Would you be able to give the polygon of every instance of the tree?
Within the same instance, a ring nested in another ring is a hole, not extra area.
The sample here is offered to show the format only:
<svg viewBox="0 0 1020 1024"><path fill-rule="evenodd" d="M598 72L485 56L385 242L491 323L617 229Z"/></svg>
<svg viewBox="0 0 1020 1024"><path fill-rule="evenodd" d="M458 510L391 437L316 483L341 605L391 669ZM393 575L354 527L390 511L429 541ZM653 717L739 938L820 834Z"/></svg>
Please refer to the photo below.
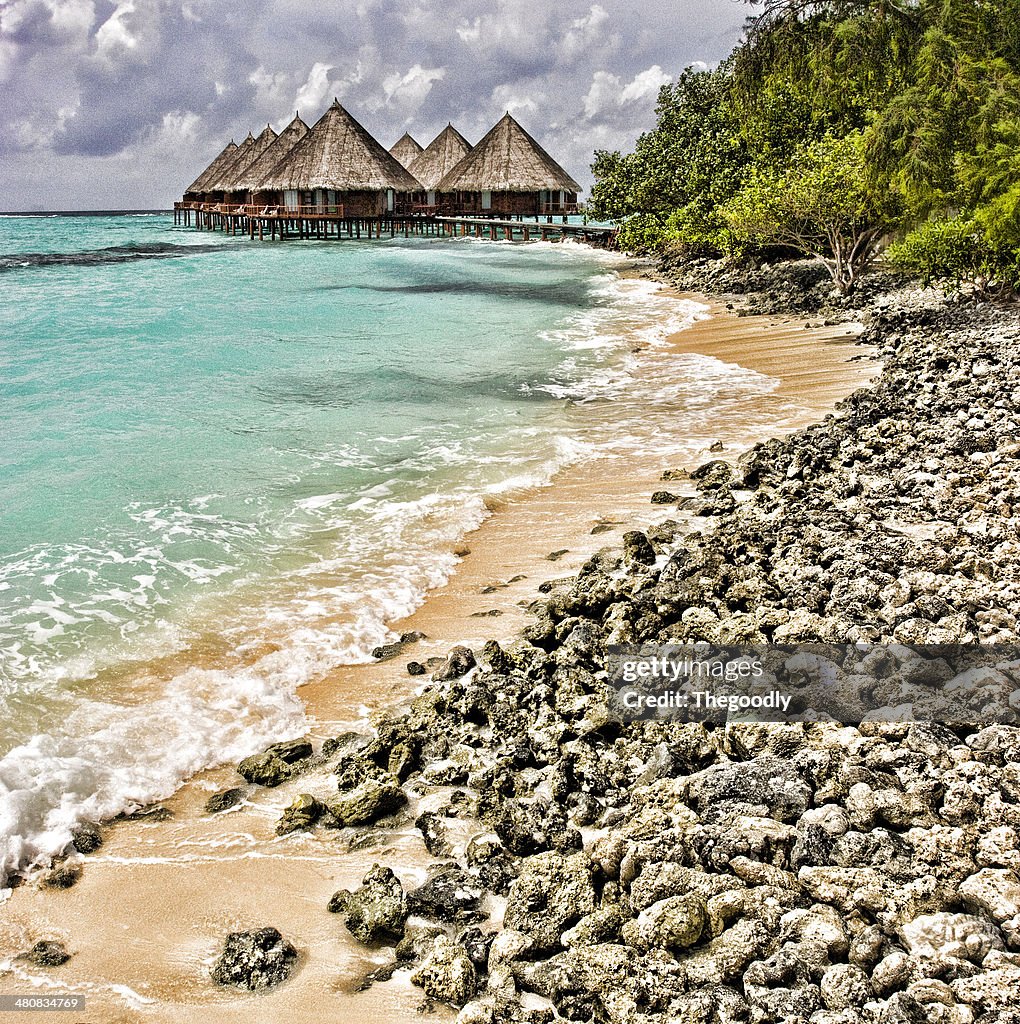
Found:
<svg viewBox="0 0 1020 1024"><path fill-rule="evenodd" d="M900 222L901 206L894 194L874 187L867 164L862 132L855 132L843 137L829 136L819 142L799 147L787 168L757 168L746 185L721 211L736 238L753 244L787 246L823 261L841 295L852 293L861 274L876 257L882 237Z"/></svg>
<svg viewBox="0 0 1020 1024"><path fill-rule="evenodd" d="M685 70L675 84L663 86L658 97L655 128L639 137L633 154L623 155L602 151L596 153L592 169L596 179L588 206L593 216L622 222L621 240L623 245L652 246L678 241L696 251L720 251L723 225L716 208L740 187L747 164L738 121L730 100L730 72L726 65L712 71Z"/></svg>

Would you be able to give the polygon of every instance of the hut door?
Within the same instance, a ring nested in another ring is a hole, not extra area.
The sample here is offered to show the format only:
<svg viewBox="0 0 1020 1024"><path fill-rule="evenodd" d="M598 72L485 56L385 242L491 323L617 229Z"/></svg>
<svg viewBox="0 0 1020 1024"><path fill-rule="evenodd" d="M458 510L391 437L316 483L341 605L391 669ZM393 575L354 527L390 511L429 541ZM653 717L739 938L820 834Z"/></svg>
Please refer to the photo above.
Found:
<svg viewBox="0 0 1020 1024"><path fill-rule="evenodd" d="M298 201L298 194L297 190L285 190L284 195L284 205L287 210L296 210L299 204Z"/></svg>
<svg viewBox="0 0 1020 1024"><path fill-rule="evenodd" d="M489 190L483 190L481 194L481 210L491 210L492 206L492 192Z"/></svg>
<svg viewBox="0 0 1020 1024"><path fill-rule="evenodd" d="M387 212L392 213L394 210L394 202L395 194L393 189L388 189L386 194L387 206Z"/></svg>
<svg viewBox="0 0 1020 1024"><path fill-rule="evenodd" d="M428 191L427 196L427 206L436 206L436 191Z"/></svg>

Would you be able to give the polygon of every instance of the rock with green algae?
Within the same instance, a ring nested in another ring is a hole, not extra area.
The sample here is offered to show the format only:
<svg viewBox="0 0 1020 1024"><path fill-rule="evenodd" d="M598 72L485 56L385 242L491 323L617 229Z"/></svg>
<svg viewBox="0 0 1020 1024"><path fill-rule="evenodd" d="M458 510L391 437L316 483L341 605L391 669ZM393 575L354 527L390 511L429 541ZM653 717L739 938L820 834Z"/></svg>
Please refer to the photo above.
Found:
<svg viewBox="0 0 1020 1024"><path fill-rule="evenodd" d="M407 798L402 789L394 782L373 778L367 780L348 793L344 794L336 801L327 805L337 827L358 826L372 824L400 810L407 802Z"/></svg>
<svg viewBox="0 0 1020 1024"><path fill-rule="evenodd" d="M353 892L343 890L334 894L327 907L329 911L342 914L347 928L355 939L366 944L395 944L403 937L405 924L409 913L406 897L401 882L390 868L376 865L364 876L361 886Z"/></svg>
<svg viewBox="0 0 1020 1024"><path fill-rule="evenodd" d="M312 827L326 811L325 805L309 794L301 794L284 811L275 828L277 835L284 835L297 831L306 831Z"/></svg>
<svg viewBox="0 0 1020 1024"><path fill-rule="evenodd" d="M478 977L476 969L466 950L447 935L442 934L434 937L431 949L415 972L411 976L412 983L422 988L429 998L456 1006L462 1006L474 996L478 988Z"/></svg>

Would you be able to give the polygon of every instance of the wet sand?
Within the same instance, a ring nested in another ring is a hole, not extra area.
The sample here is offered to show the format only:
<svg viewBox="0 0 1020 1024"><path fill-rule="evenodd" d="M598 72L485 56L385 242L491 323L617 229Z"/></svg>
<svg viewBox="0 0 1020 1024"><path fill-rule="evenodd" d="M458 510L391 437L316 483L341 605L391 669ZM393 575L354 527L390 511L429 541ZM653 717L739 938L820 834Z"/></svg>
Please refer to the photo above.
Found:
<svg viewBox="0 0 1020 1024"><path fill-rule="evenodd" d="M443 793L411 801L410 816L397 831L368 830L353 837L323 830L279 838L272 831L281 812L300 792L330 799L336 792L329 775L312 771L274 790L255 789L248 804L212 818L202 811L209 794L239 781L232 768L224 768L195 777L166 805L175 813L172 822L122 823L108 830L105 846L86 859L83 879L66 892L24 885L0 909L0 993L74 992L86 996L87 1008L71 1017L86 1022L234 1022L403 1021L414 1018L423 996L400 970L391 981L358 993L363 976L391 959L389 950L369 951L350 938L340 919L324 911L328 899L338 888L354 888L374 861L391 865L407 886L423 879L430 858L411 822L419 811L443 804ZM672 337L666 346L640 352L635 387L661 388L671 375L697 372L708 357L775 378L769 391L704 412L700 426L670 436L668 408L656 407L657 430L672 443L652 452L622 448L564 469L549 487L513 496L464 541L465 552L454 577L395 630L418 630L428 637L386 663L343 668L301 689L317 740L366 725L367 718L408 701L423 683L405 673L405 662L443 655L457 642L478 648L488 637L507 641L529 620L523 606L535 599L541 582L572 574L598 548L618 543L623 532L672 518L687 525L674 507L649 504L650 493L661 488L688 494L682 482L661 483L663 469L694 467L709 458L734 458L757 440L783 434L818 420L841 398L867 383L878 369L851 340L851 327L805 329L803 322L731 317L723 307L710 306L711 315ZM300 950L300 968L284 986L259 996L219 988L210 982L208 971L227 931L275 925ZM74 955L67 965L48 971L2 961L40 939L62 940ZM590 409L611 430L621 411L609 405ZM479 827L466 820L451 823L465 841ZM453 1019L453 1012L436 1006L425 1019ZM37 1014L12 1013L4 1021L38 1020ZM633 415L643 416L639 393Z"/></svg>

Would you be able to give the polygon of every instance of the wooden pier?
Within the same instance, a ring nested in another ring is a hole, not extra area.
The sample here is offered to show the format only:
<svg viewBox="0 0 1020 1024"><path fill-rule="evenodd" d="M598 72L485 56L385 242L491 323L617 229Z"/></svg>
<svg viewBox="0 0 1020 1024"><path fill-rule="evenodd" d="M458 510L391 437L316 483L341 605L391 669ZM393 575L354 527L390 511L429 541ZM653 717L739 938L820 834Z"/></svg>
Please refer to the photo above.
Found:
<svg viewBox="0 0 1020 1024"><path fill-rule="evenodd" d="M377 217L347 216L342 205L324 211L317 208L284 209L250 204L237 206L224 204L174 203L174 224L264 240L309 239L362 239L424 236L445 237L470 237L482 239L516 241L578 239L599 248L614 248L617 228L569 222L567 217L551 215L531 220L483 217L392 213Z"/></svg>

